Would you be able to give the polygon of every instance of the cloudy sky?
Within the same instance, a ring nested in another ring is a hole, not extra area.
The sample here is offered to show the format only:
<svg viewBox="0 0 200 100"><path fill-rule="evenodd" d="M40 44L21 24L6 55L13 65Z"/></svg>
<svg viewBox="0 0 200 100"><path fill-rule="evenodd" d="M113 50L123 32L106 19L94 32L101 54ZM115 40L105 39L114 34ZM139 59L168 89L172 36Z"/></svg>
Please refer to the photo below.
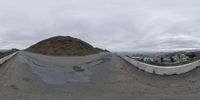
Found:
<svg viewBox="0 0 200 100"><path fill-rule="evenodd" d="M94 46L99 47L113 51L145 50L165 50L189 48L200 48L200 0L0 0L0 49L10 48L14 47L22 49L26 48L35 43L41 40L52 36L61 35L67 35L76 37L88 42Z"/></svg>

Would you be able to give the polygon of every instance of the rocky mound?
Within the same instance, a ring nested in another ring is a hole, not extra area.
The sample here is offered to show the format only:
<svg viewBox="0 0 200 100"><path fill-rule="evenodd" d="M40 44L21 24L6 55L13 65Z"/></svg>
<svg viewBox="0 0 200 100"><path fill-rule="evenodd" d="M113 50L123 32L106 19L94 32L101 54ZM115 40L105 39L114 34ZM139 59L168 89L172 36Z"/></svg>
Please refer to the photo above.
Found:
<svg viewBox="0 0 200 100"><path fill-rule="evenodd" d="M57 36L39 42L25 50L27 51L37 53L48 55L65 56L80 56L92 54L99 53L100 51L89 44L79 39L68 36Z"/></svg>

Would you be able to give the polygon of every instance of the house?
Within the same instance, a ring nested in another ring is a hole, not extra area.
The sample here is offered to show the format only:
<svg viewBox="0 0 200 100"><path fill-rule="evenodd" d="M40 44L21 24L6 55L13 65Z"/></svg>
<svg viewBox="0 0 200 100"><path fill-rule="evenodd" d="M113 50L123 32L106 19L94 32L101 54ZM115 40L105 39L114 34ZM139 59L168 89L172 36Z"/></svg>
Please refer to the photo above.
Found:
<svg viewBox="0 0 200 100"><path fill-rule="evenodd" d="M183 54L181 54L180 57L181 61L188 61L190 58L187 56Z"/></svg>
<svg viewBox="0 0 200 100"><path fill-rule="evenodd" d="M145 57L144 56L143 61L148 62L153 62L154 60L154 59L149 57Z"/></svg>
<svg viewBox="0 0 200 100"><path fill-rule="evenodd" d="M172 62L172 59L169 57L167 57L162 59L164 60L162 61L167 62Z"/></svg>

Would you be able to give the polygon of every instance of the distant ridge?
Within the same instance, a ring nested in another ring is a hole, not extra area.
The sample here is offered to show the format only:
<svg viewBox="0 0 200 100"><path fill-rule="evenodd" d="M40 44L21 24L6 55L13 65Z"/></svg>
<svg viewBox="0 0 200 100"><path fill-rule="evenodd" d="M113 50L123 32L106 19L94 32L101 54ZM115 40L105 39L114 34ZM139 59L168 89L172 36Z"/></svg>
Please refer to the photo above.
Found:
<svg viewBox="0 0 200 100"><path fill-rule="evenodd" d="M4 49L0 50L0 58L2 58L11 54L20 50L17 49L15 48L11 49L8 50Z"/></svg>
<svg viewBox="0 0 200 100"><path fill-rule="evenodd" d="M98 49L93 47L93 46L79 39L68 36L56 36L39 42L33 45L27 49L26 50L26 51L48 55L65 56L82 56L86 55L95 54L103 51L103 50L98 48Z"/></svg>

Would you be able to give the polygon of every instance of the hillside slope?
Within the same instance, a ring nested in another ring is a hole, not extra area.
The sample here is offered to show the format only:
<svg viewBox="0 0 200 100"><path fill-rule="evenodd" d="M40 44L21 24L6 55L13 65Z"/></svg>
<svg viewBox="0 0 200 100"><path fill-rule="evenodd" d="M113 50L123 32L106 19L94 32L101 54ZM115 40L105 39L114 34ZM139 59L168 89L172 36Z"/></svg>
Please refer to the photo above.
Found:
<svg viewBox="0 0 200 100"><path fill-rule="evenodd" d="M79 39L68 36L57 36L39 42L25 50L27 51L37 53L48 55L65 56L81 56L86 55L99 53L100 51L89 44Z"/></svg>

